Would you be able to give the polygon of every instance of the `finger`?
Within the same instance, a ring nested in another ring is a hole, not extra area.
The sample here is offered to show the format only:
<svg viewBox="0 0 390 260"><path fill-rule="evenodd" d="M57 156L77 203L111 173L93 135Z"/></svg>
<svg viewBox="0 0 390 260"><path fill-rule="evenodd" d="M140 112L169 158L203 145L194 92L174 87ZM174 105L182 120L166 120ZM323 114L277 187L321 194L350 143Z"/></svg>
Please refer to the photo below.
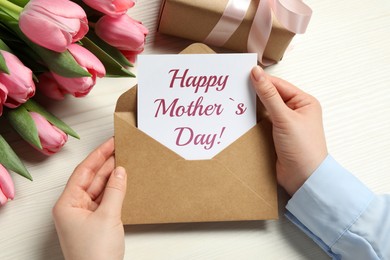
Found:
<svg viewBox="0 0 390 260"><path fill-rule="evenodd" d="M316 101L313 97L292 84L282 79L275 77L270 77L271 82L272 82L277 89L280 95L288 107L293 110L296 110L311 104L315 102Z"/></svg>
<svg viewBox="0 0 390 260"><path fill-rule="evenodd" d="M113 172L110 177L105 188L101 203L98 210L107 215L114 216L120 216L124 197L126 192L127 182L127 177L126 170L122 167L117 167Z"/></svg>
<svg viewBox="0 0 390 260"><path fill-rule="evenodd" d="M98 197L103 191L111 174L115 167L115 160L114 156L111 156L98 171L96 174L87 190L87 192L92 200L96 200Z"/></svg>
<svg viewBox="0 0 390 260"><path fill-rule="evenodd" d="M114 151L114 140L115 139L111 138L97 148L91 153L89 154L87 158L82 161L76 168L71 176L69 180L66 188L79 187L83 189L83 190L87 190L97 172L112 155Z"/></svg>
<svg viewBox="0 0 390 260"><path fill-rule="evenodd" d="M279 93L277 88L276 88L260 66L257 66L252 69L251 77L253 86L256 92L264 106L271 116L271 120L276 117L284 115L287 107Z"/></svg>
<svg viewBox="0 0 390 260"><path fill-rule="evenodd" d="M296 96L301 94L304 93L304 92L292 84L280 78L272 76L269 77L269 78L272 83L276 88L278 91L284 102L286 102L290 100Z"/></svg>

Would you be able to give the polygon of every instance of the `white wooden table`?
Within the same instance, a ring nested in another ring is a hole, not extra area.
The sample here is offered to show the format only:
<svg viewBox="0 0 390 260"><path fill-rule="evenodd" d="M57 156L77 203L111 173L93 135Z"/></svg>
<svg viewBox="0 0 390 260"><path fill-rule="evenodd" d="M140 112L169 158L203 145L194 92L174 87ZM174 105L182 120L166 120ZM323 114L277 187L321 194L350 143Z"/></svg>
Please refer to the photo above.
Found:
<svg viewBox="0 0 390 260"><path fill-rule="evenodd" d="M376 193L390 193L390 15L390 0L352 0L336 1L306 0L314 12L306 35L296 37L293 47L279 64L267 69L268 72L290 81L318 98L323 107L325 129L330 153L342 164ZM64 101L47 103L49 109L73 127L81 135L81 140L71 139L61 152L49 158L39 155L7 127L0 130L22 158L34 178L33 183L13 174L16 190L16 198L0 209L0 259L63 259L51 216L51 210L74 167L93 149L113 134L113 111L118 96L136 83L135 79L116 79L104 78L99 81L88 97L82 99L68 98ZM310 239L283 217L284 207L288 197L281 189L280 194L280 221L190 224L154 225L126 227L126 250L125 259L329 259ZM145 53L177 53L192 42L176 38L155 34L160 1L140 0L129 14L142 21L150 30Z"/></svg>

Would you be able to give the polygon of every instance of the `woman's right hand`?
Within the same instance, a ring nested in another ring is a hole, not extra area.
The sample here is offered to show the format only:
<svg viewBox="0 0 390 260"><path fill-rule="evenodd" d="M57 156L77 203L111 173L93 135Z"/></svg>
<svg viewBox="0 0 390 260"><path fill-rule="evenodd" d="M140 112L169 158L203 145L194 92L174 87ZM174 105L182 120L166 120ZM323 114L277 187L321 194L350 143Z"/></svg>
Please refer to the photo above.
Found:
<svg viewBox="0 0 390 260"><path fill-rule="evenodd" d="M303 184L316 169L326 157L328 153L326 143L323 127L321 106L317 99L299 89L290 83L281 79L268 75L258 65L252 69L251 78L254 89L265 107L270 117L273 127L273 136L277 157L276 167L278 183L292 196Z"/></svg>

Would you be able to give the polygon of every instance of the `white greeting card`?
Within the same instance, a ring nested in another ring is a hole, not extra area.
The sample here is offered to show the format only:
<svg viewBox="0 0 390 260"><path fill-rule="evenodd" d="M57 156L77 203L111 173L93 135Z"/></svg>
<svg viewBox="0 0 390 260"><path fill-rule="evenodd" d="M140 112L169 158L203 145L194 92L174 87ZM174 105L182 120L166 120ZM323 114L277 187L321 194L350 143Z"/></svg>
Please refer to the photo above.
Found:
<svg viewBox="0 0 390 260"><path fill-rule="evenodd" d="M181 55L138 55L138 128L187 160L210 159L232 143L256 124L256 96L250 82L250 70L258 63L256 54L185 54Z"/></svg>

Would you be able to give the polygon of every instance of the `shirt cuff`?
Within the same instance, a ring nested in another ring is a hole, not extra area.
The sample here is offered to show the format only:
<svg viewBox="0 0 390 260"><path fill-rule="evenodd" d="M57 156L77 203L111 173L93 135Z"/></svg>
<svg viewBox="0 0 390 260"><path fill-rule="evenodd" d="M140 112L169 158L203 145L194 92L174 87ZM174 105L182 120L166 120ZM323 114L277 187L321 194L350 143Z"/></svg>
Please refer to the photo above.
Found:
<svg viewBox="0 0 390 260"><path fill-rule="evenodd" d="M286 207L288 211L286 215L292 222L302 229L319 244L325 249L324 246L331 248L344 233L356 221L372 200L374 195L368 188L339 164L329 154L321 164L298 191L297 191L289 201Z"/></svg>

